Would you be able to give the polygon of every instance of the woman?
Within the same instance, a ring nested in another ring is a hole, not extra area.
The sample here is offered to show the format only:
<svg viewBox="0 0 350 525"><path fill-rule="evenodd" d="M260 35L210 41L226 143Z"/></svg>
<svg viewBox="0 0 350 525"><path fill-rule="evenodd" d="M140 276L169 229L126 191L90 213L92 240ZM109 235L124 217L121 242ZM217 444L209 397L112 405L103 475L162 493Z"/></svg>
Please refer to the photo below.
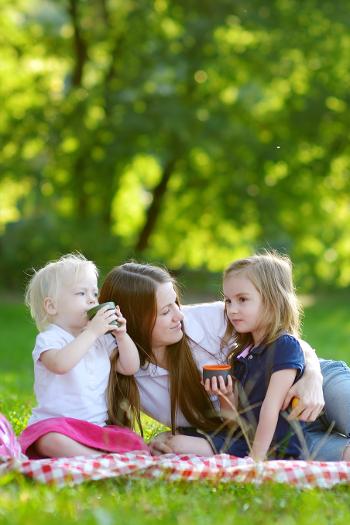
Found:
<svg viewBox="0 0 350 525"><path fill-rule="evenodd" d="M133 425L136 420L141 427L140 410L171 428L171 433L163 433L152 442L153 453L165 452L213 454L210 436L223 429L224 423L218 415L218 399L209 397L202 386L200 370L204 364L226 362L232 341L225 339L227 324L223 302L218 302L180 307L175 282L166 270L148 264L126 263L111 270L104 281L100 294L100 302L113 301L118 304L127 321L128 332L138 348L141 366L135 377L125 377L118 374L114 368L116 357L112 358L112 367L109 385L109 423ZM349 439L344 435L333 433L327 436L327 420L316 419L323 407L322 380L319 361L308 343L302 342L305 357L306 367L303 377L290 389L284 404L285 409L293 397L299 397L299 403L291 415L308 422L305 438L311 458L323 460L350 460ZM335 415L343 434L350 434L350 410L343 405L349 397L343 389L350 393L350 370L342 362L324 361L321 366L324 377L324 392L326 399L326 410Z"/></svg>

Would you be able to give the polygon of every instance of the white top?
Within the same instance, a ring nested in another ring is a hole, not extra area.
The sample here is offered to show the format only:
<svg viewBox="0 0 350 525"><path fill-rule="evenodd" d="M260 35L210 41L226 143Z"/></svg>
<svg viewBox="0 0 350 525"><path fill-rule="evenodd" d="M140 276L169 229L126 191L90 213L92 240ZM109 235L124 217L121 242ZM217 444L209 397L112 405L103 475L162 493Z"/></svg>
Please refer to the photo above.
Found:
<svg viewBox="0 0 350 525"><path fill-rule="evenodd" d="M107 417L106 391L110 369L110 354L117 345L115 339L110 333L98 338L95 343L78 363L68 372L64 374L56 374L48 370L39 359L43 352L53 349L61 349L74 340L74 336L57 325L51 324L45 331L38 334L34 350L32 354L34 362L34 389L38 405L33 409L29 424L42 420L55 417L70 417L94 423L101 426L105 424Z"/></svg>
<svg viewBox="0 0 350 525"><path fill-rule="evenodd" d="M228 348L221 350L222 339L227 325L224 314L224 302L213 302L196 305L181 306L184 317L184 328L191 341L191 348L193 356L198 368L202 372L203 364L210 364L227 363ZM135 376L140 394L141 410L156 420L167 426L171 426L170 390L168 374L167 370L153 364L148 364L138 370ZM176 426L191 426L179 410L176 417ZM213 400L215 407L219 408L216 396Z"/></svg>

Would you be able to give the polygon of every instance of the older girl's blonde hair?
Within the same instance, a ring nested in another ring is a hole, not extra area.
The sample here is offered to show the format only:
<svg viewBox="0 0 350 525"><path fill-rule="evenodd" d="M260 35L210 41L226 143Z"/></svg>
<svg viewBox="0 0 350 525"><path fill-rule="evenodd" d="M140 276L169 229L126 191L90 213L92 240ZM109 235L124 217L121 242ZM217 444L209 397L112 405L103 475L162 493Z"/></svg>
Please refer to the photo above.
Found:
<svg viewBox="0 0 350 525"><path fill-rule="evenodd" d="M266 251L262 254L256 254L250 257L235 261L226 268L223 276L224 280L238 274L243 275L250 280L261 296L264 309L262 323L265 327L265 333L261 343L269 344L275 340L283 333L288 333L297 337L300 335L300 328L301 306L296 295L292 274L292 264L288 256ZM254 343L251 334L241 334L235 331L230 322L225 336L225 341L234 338L236 345L232 356L238 355L248 345Z"/></svg>
<svg viewBox="0 0 350 525"><path fill-rule="evenodd" d="M39 331L43 331L51 322L50 317L47 312L44 305L45 298L49 297L56 300L62 287L72 284L77 281L83 272L88 268L92 268L97 278L98 274L97 267L92 261L87 260L81 253L75 253L62 256L59 260L48 262L44 267L39 270L34 272L27 286L25 294L25 302L29 309Z"/></svg>

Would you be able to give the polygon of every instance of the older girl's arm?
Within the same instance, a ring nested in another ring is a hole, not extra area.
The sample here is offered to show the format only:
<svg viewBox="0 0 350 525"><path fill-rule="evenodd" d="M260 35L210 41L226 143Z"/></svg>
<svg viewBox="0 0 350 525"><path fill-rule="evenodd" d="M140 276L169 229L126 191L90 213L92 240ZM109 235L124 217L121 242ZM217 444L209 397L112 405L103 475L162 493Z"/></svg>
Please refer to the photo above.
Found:
<svg viewBox="0 0 350 525"><path fill-rule="evenodd" d="M257 461L265 459L275 432L280 412L281 411L284 399L288 390L293 383L297 372L295 369L286 369L272 373L266 395L261 408L258 424L251 451L251 457Z"/></svg>

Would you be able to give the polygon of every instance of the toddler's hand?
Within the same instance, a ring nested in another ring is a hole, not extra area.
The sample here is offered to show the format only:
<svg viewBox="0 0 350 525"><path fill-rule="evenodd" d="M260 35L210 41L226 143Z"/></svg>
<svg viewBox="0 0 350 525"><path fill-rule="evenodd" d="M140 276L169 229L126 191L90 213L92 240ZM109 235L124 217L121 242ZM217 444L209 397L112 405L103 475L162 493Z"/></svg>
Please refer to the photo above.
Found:
<svg viewBox="0 0 350 525"><path fill-rule="evenodd" d="M233 383L232 376L228 374L227 381L227 385L225 385L225 382L222 376L215 376L210 379L206 379L204 383L205 390L210 394L218 396L229 396L233 394Z"/></svg>
<svg viewBox="0 0 350 525"><path fill-rule="evenodd" d="M93 331L96 337L103 335L108 332L110 332L114 329L114 325L109 324L113 321L116 321L117 317L116 313L114 309L110 309L106 306L97 311L96 315L94 316L92 320L88 322L86 329Z"/></svg>
<svg viewBox="0 0 350 525"><path fill-rule="evenodd" d="M112 334L117 338L115 339L119 339L122 337L126 334L126 320L123 316L118 305L117 305L115 310L116 316L115 318L118 324L116 325L112 325Z"/></svg>

